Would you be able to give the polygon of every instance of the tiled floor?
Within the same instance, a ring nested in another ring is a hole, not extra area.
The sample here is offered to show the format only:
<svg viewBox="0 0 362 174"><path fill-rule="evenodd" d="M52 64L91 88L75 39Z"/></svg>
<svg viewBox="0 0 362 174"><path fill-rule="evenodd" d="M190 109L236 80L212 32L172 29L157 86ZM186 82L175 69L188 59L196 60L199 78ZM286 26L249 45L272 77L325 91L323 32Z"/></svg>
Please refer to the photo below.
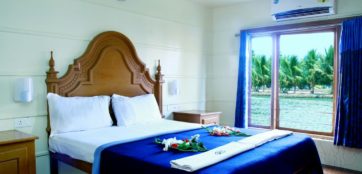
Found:
<svg viewBox="0 0 362 174"><path fill-rule="evenodd" d="M336 168L327 166L323 166L323 168L324 174L362 174L362 172L358 172L347 170Z"/></svg>

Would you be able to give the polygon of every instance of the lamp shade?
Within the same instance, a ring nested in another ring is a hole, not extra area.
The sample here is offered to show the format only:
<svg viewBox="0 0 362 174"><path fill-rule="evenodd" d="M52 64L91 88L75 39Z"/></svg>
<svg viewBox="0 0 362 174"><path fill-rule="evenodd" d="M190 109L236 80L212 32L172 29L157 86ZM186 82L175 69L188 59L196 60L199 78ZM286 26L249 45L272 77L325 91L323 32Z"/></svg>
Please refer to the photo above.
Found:
<svg viewBox="0 0 362 174"><path fill-rule="evenodd" d="M24 77L26 78L19 78L15 80L15 84L14 99L16 102L23 102L21 103L31 102L33 98L33 82L32 78L28 77Z"/></svg>

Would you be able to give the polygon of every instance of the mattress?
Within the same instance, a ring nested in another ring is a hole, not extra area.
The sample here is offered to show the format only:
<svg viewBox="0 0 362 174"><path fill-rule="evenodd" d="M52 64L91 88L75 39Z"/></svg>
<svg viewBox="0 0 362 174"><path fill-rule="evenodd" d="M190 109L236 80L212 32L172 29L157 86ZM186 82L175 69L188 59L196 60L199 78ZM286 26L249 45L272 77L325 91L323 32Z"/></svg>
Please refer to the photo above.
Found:
<svg viewBox="0 0 362 174"><path fill-rule="evenodd" d="M125 127L116 127L116 126L77 132L71 132L53 135L53 136L49 138L49 150L58 153L65 154L73 158L93 163L94 158L94 154L97 148L102 145L116 141L125 143L168 133L172 133L176 132L196 129L201 127L201 124L188 123L170 120L160 119L162 120L154 121L151 123L142 123Z"/></svg>

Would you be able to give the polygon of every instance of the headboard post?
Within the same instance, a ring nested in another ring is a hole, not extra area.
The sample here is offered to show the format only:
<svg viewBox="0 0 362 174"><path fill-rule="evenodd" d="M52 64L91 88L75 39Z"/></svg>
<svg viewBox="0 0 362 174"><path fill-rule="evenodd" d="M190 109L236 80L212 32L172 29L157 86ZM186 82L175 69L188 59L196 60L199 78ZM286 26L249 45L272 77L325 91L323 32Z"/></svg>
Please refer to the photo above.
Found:
<svg viewBox="0 0 362 174"><path fill-rule="evenodd" d="M158 64L157 69L155 76L156 80L155 90L154 94L158 103L160 111L162 115L163 118L165 116L162 113L163 109L161 108L163 107L162 104L162 83L164 83L163 76L162 72L161 74L161 69L160 60L158 60Z"/></svg>
<svg viewBox="0 0 362 174"><path fill-rule="evenodd" d="M51 51L51 56L49 62L49 70L47 72L47 77L45 81L47 85L47 93L57 93L58 91L58 82L57 73L59 72L55 71L54 65L55 67L55 62L53 56L53 51ZM47 122L47 126L46 130L49 136L50 132L50 124L49 113L49 109L47 109L48 111L48 113L47 118L48 116Z"/></svg>
<svg viewBox="0 0 362 174"><path fill-rule="evenodd" d="M51 56L49 62L49 70L47 72L47 77L46 81L47 85L47 90L48 94L50 92L57 93L57 84L58 80L57 76L58 72L56 71L55 70L54 65L55 67L55 62L53 56L53 51L51 51Z"/></svg>

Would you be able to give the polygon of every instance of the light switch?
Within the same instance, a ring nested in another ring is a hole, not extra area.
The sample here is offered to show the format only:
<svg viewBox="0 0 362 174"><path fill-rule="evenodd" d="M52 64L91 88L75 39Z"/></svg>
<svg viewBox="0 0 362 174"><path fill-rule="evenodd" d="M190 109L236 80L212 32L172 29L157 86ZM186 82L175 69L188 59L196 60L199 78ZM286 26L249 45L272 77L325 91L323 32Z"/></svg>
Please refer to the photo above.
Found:
<svg viewBox="0 0 362 174"><path fill-rule="evenodd" d="M31 127L30 119L28 118L16 118L14 121L14 127L16 128Z"/></svg>

